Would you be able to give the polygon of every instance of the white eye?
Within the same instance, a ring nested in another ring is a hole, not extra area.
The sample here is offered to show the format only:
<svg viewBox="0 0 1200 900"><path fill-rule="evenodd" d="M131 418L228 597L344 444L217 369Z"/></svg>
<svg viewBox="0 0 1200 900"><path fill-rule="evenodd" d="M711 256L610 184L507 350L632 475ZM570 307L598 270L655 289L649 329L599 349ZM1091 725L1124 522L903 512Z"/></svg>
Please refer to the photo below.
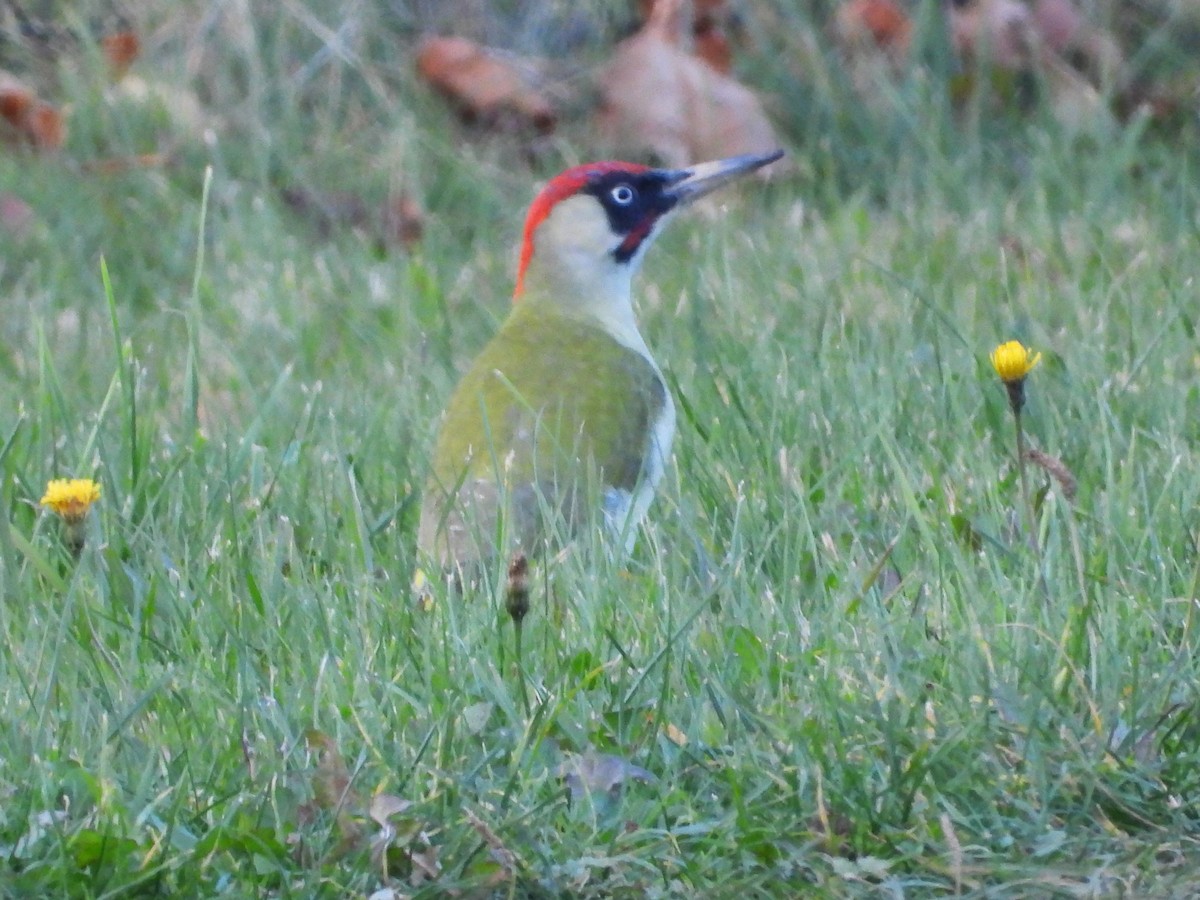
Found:
<svg viewBox="0 0 1200 900"><path fill-rule="evenodd" d="M634 190L628 185L624 184L620 184L611 190L610 197L619 205L626 206L633 202L635 195Z"/></svg>

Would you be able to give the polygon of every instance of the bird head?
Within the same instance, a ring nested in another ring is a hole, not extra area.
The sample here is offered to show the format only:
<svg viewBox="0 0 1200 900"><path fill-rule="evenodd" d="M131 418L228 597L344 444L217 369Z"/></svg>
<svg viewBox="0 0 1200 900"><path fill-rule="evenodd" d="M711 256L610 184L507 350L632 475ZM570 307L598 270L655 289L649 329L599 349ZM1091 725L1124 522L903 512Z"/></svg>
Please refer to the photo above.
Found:
<svg viewBox="0 0 1200 900"><path fill-rule="evenodd" d="M628 304L630 281L650 243L673 213L732 180L778 159L783 151L738 156L679 169L659 169L626 162L595 162L572 167L549 181L530 206L526 220L514 297L519 302L530 293L559 304L602 305L612 301Z"/></svg>

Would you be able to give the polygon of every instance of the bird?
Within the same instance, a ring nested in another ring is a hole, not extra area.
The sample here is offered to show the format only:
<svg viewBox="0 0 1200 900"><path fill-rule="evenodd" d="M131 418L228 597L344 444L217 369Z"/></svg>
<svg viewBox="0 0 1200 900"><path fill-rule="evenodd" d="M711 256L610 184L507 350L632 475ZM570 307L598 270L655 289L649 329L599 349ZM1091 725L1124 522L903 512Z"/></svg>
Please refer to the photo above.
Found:
<svg viewBox="0 0 1200 900"><path fill-rule="evenodd" d="M782 150L724 158L683 168L652 168L636 163L605 161L572 166L547 182L530 205L525 221L511 311L458 383L447 404L434 445L429 475L421 501L417 548L444 571L462 570L519 555L541 555L553 542L569 542L590 522L601 522L625 553L632 550L638 525L646 513L670 455L677 419L667 384L640 331L634 314L631 282L650 244L674 214L720 186L780 159Z"/></svg>

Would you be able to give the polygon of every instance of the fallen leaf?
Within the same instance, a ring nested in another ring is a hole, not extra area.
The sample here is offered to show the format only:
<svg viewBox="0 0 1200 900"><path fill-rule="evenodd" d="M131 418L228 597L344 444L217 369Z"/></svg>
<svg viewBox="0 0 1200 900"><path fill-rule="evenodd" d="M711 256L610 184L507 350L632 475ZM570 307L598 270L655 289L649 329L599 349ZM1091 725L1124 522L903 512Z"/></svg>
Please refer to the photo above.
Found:
<svg viewBox="0 0 1200 900"><path fill-rule="evenodd" d="M23 128L28 112L32 107L37 98L34 91L10 74L0 71L0 116L11 125L17 128Z"/></svg>
<svg viewBox="0 0 1200 900"><path fill-rule="evenodd" d="M333 739L319 730L311 729L306 734L306 739L309 749L316 757L317 763L313 780L314 793L317 801L324 809L331 809L344 805L349 801L357 802L351 787L352 778Z"/></svg>
<svg viewBox="0 0 1200 900"><path fill-rule="evenodd" d="M673 743L680 747L684 747L688 744L689 740L686 734L680 729L672 723L667 723L664 730L667 738Z"/></svg>
<svg viewBox="0 0 1200 900"><path fill-rule="evenodd" d="M960 100L972 94L980 83L989 83L1000 100L1022 100L1029 94L1024 88L1031 78L1044 87L1046 104L1056 121L1069 133L1103 133L1112 129L1113 117L1099 91L1068 63L1043 36L1032 12L1019 0L968 0L948 6L948 17L952 46L969 68L952 87L952 94ZM986 82L975 77L976 72L991 73ZM1006 84L1003 74L1012 75L1011 84ZM1120 65L1111 61L1104 65Z"/></svg>
<svg viewBox="0 0 1200 900"><path fill-rule="evenodd" d="M372 863L385 880L389 878L388 851L402 836L400 831L391 819L412 807L412 802L388 793L378 793L372 798L368 811L369 817L381 828L370 840L369 852ZM419 825L407 830L408 840L419 831Z"/></svg>
<svg viewBox="0 0 1200 900"><path fill-rule="evenodd" d="M345 851L362 837L363 829L354 815L364 808L361 799L352 788L352 777L333 739L317 729L310 729L305 735L310 752L316 756L316 764L311 780L314 795L313 806L318 810L334 814L341 840L339 851Z"/></svg>
<svg viewBox="0 0 1200 900"><path fill-rule="evenodd" d="M850 0L838 8L833 21L833 31L844 53L851 55L883 53L891 64L895 66L903 62L907 56L911 40L912 22L904 11L894 0Z"/></svg>
<svg viewBox="0 0 1200 900"><path fill-rule="evenodd" d="M1027 7L1018 0L969 0L961 3L953 3L946 7L952 45L957 55L967 63L991 65L1010 71L1028 70L1034 63L1038 40L1032 17Z"/></svg>
<svg viewBox="0 0 1200 900"><path fill-rule="evenodd" d="M589 794L596 793L616 794L629 780L652 784L658 780L651 772L616 755L600 753L590 750L582 754L571 754L558 766L558 773L565 781L573 799L577 800Z"/></svg>
<svg viewBox="0 0 1200 900"><path fill-rule="evenodd" d="M1107 87L1116 83L1125 67L1124 55L1119 44L1113 35L1089 21L1073 0L1034 0L1031 10L1032 21L1044 45L1063 59L1077 60L1080 68L1091 80Z"/></svg>
<svg viewBox="0 0 1200 900"><path fill-rule="evenodd" d="M775 149L781 144L756 95L748 88L692 55L682 12L684 0L658 0L642 29L619 44L597 78L602 100L597 125L606 141L619 151L652 152L666 165L681 167L696 161Z"/></svg>
<svg viewBox="0 0 1200 900"><path fill-rule="evenodd" d="M693 55L707 64L719 73L727 75L732 71L733 59L732 47L723 29L714 22L706 21L702 23L698 21L693 30Z"/></svg>
<svg viewBox="0 0 1200 900"><path fill-rule="evenodd" d="M102 50L114 78L121 78L140 54L140 40L135 32L127 30L109 34L103 37L101 41Z"/></svg>
<svg viewBox="0 0 1200 900"><path fill-rule="evenodd" d="M46 102L38 100L27 115L25 129L26 136L35 147L42 150L56 150L61 148L65 140L66 130L64 117L57 108Z"/></svg>
<svg viewBox="0 0 1200 900"><path fill-rule="evenodd" d="M1069 501L1073 501L1077 492L1077 479L1067 465L1060 459L1035 448L1026 448L1024 458L1032 462L1048 473L1058 485L1063 497Z"/></svg>
<svg viewBox="0 0 1200 900"><path fill-rule="evenodd" d="M672 19L669 30L676 45L688 50L694 56L722 74L732 72L733 53L727 30L734 17L726 0L694 0L690 3L674 4L668 11ZM645 22L655 15L655 6L661 6L662 0L641 0L639 7L641 20Z"/></svg>
<svg viewBox="0 0 1200 900"><path fill-rule="evenodd" d="M378 793L372 799L368 812L371 819L381 826L387 826L391 817L404 812L413 806L412 802L394 795L386 793Z"/></svg>
<svg viewBox="0 0 1200 900"><path fill-rule="evenodd" d="M416 63L418 74L433 87L453 102L465 118L482 122L493 127L531 126L540 133L552 132L558 115L549 98L535 88L530 77L531 65L463 38L453 37L433 37L425 40L417 50Z"/></svg>
<svg viewBox="0 0 1200 900"><path fill-rule="evenodd" d="M408 880L415 888L427 881L436 881L440 876L442 871L437 848L431 844L427 844L424 849L410 851L409 855L412 863L412 871Z"/></svg>
<svg viewBox="0 0 1200 900"><path fill-rule="evenodd" d="M516 874L517 866L517 858L514 852L509 849L495 832L476 814L469 809L464 809L464 813L468 821L489 848L489 853L491 857L499 867L506 879L510 879Z"/></svg>
<svg viewBox="0 0 1200 900"><path fill-rule="evenodd" d="M473 735L479 735L486 726L494 707L491 702L481 702L465 707L462 713L463 721L469 733Z"/></svg>
<svg viewBox="0 0 1200 900"><path fill-rule="evenodd" d="M54 150L60 148L64 142L66 129L62 113L53 105L38 98L34 91L18 79L8 73L0 71L0 117L11 127L16 138L41 150Z"/></svg>

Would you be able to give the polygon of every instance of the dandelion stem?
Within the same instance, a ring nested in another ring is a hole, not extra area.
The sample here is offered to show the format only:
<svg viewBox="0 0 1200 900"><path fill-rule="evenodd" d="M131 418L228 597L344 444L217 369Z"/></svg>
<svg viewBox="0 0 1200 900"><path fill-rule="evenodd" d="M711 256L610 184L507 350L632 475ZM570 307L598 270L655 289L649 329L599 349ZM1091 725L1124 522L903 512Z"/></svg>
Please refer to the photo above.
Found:
<svg viewBox="0 0 1200 900"><path fill-rule="evenodd" d="M1017 467L1019 475L1024 514L1029 532L1029 538L1035 553L1040 553L1035 513L1029 489L1028 476L1026 471L1025 448L1025 441L1021 411L1019 407L1014 404L1014 417L1016 436Z"/></svg>
<svg viewBox="0 0 1200 900"><path fill-rule="evenodd" d="M1073 615L1067 618L1066 632L1070 634L1069 644L1064 640L1066 652L1072 663L1082 672L1090 669L1089 660L1085 652L1088 648L1088 632L1094 608L1093 602L1087 589L1085 569L1075 516L1073 509L1068 509L1068 527L1072 551L1081 593L1081 603Z"/></svg>
<svg viewBox="0 0 1200 900"><path fill-rule="evenodd" d="M82 553L86 540L83 521L65 523L65 543L73 559L78 560Z"/></svg>
<svg viewBox="0 0 1200 900"><path fill-rule="evenodd" d="M522 646L523 628L523 622L517 621L515 625L515 649L517 668L517 676L521 701L527 718L532 714L528 696L523 660Z"/></svg>

